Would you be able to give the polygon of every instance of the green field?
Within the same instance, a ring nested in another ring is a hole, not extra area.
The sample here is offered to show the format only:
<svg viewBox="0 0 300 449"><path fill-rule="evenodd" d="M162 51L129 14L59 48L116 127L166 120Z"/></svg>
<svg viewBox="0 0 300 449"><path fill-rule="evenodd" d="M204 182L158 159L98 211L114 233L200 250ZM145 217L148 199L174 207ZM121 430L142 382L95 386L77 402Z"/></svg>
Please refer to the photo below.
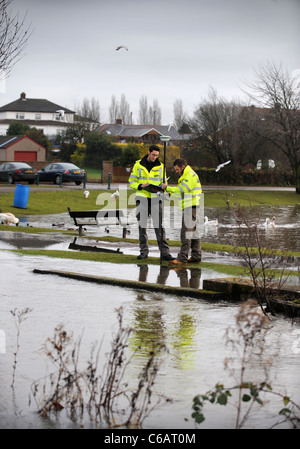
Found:
<svg viewBox="0 0 300 449"><path fill-rule="evenodd" d="M115 191L106 189L98 190L91 190L89 198L86 200L83 194L83 190L75 190L69 191L53 189L53 191L42 191L35 187L31 187L27 209L17 209L13 207L14 193L1 193L1 185L0 188L0 209L3 212L10 212L21 217L25 215L40 215L57 214L66 212L68 207L72 210L86 210L101 209L103 206L103 197L100 201L101 204L97 205L96 202L99 194L105 194L107 200L112 201L110 195ZM267 206L300 205L300 195L290 191L271 191L235 190L217 189L204 191L204 199L205 207L218 207L242 205L245 206L249 205L256 206L269 205ZM127 195L134 195L134 192L129 191ZM133 204L133 196L129 204ZM113 205L117 204L112 202Z"/></svg>

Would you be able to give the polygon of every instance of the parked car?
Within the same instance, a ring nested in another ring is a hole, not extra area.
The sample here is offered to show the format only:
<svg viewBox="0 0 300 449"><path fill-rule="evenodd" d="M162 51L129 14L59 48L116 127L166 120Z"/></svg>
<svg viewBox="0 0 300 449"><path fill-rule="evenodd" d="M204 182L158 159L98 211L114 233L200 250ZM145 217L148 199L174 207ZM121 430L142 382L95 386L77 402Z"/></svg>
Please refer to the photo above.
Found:
<svg viewBox="0 0 300 449"><path fill-rule="evenodd" d="M17 182L24 181L30 184L34 184L36 182L37 174L37 170L25 163L19 162L5 162L0 165L0 181L4 181L10 184Z"/></svg>
<svg viewBox="0 0 300 449"><path fill-rule="evenodd" d="M75 182L76 185L80 185L84 180L85 175L85 171L81 169L75 165L71 163L51 163L42 169L38 171L39 179L40 182L52 182L58 185L62 182Z"/></svg>

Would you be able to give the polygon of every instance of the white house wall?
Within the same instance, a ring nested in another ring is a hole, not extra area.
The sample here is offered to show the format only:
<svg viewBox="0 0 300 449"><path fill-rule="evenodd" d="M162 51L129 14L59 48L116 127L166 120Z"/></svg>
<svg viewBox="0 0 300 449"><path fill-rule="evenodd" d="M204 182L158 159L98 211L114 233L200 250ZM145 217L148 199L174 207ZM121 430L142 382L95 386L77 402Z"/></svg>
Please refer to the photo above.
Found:
<svg viewBox="0 0 300 449"><path fill-rule="evenodd" d="M0 112L0 120L21 120L19 121L28 120L36 121L37 123L41 120L46 121L50 121L69 124L74 122L74 115L72 114L67 114L67 112L61 120L56 120L56 114L54 113L47 113L31 112L27 112L21 113L17 111L7 111L5 112ZM36 119L36 114L40 114L40 119ZM24 118L21 119L19 118L20 114L23 114Z"/></svg>

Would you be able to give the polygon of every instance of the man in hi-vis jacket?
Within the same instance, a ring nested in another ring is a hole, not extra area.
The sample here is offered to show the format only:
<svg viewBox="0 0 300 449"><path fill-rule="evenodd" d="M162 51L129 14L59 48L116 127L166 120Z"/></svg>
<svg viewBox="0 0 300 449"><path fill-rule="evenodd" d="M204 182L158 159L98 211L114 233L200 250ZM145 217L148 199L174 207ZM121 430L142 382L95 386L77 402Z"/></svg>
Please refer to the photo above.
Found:
<svg viewBox="0 0 300 449"><path fill-rule="evenodd" d="M175 160L173 164L175 172L179 177L177 187L170 187L165 183L161 185L162 189L176 196L179 200L179 206L182 211L181 245L181 248L177 258L169 263L173 265L180 265L188 263L201 263L201 244L199 230L200 199L202 194L202 187L198 176L192 168L190 167L185 159L181 158ZM189 257L189 252L191 249L191 257Z"/></svg>
<svg viewBox="0 0 300 449"><path fill-rule="evenodd" d="M158 160L160 149L155 145L151 145L146 156L136 162L131 173L129 180L129 187L136 191L136 204L137 208L136 212L139 228L139 235L140 255L136 258L143 259L148 257L149 251L147 229L147 225L148 217L151 216L162 260L171 261L175 259L170 255L169 245L166 240L165 231L160 225L160 215L162 212L162 203L155 190L155 186L160 186L164 178L164 165Z"/></svg>

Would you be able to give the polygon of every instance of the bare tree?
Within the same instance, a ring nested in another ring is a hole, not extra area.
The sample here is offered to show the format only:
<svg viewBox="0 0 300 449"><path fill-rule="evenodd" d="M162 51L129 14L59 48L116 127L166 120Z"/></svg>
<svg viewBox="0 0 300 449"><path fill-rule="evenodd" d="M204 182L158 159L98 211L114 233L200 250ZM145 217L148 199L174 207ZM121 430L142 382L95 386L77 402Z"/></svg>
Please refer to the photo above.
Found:
<svg viewBox="0 0 300 449"><path fill-rule="evenodd" d="M118 114L119 112L118 119L119 117L122 121L122 123L129 124L131 120L130 113L130 106L126 98L125 94L121 94L121 97L119 105L119 109Z"/></svg>
<svg viewBox="0 0 300 449"><path fill-rule="evenodd" d="M173 108L174 122L176 129L179 130L183 124L187 122L187 116L183 108L183 103L181 99L176 99L173 104Z"/></svg>
<svg viewBox="0 0 300 449"><path fill-rule="evenodd" d="M155 125L160 125L161 123L161 109L159 106L158 100L156 98L153 102L153 106L151 106L150 105L148 114L149 116L149 123Z"/></svg>
<svg viewBox="0 0 300 449"><path fill-rule="evenodd" d="M148 124L149 120L148 101L147 96L143 95L140 97L139 104L139 123L142 124Z"/></svg>
<svg viewBox="0 0 300 449"><path fill-rule="evenodd" d="M119 106L117 101L115 95L112 95L111 100L111 104L109 110L109 117L110 123L115 123L117 118L118 118L119 110Z"/></svg>
<svg viewBox="0 0 300 449"><path fill-rule="evenodd" d="M252 83L246 82L246 85L249 90L246 92L252 101L260 107L266 108L264 120L265 120L264 135L285 154L288 159L295 176L296 184L296 192L300 194L300 164L299 160L300 148L300 95L293 78L281 65L277 66L273 62L269 62L260 65L256 71L256 80Z"/></svg>
<svg viewBox="0 0 300 449"><path fill-rule="evenodd" d="M0 77L3 78L7 77L10 73L13 67L20 59L30 37L30 26L25 29L25 22L26 16L22 19L19 18L19 14L13 15L11 10L9 8L13 0L0 0Z"/></svg>
<svg viewBox="0 0 300 449"><path fill-rule="evenodd" d="M204 99L195 110L193 118L189 120L189 125L195 137L200 137L207 147L216 157L220 164L229 159L237 163L240 157L239 154L242 150L240 144L240 140L237 128L238 118L241 111L241 105L233 101L229 102L218 96L217 91L211 87L207 99Z"/></svg>
<svg viewBox="0 0 300 449"><path fill-rule="evenodd" d="M100 109L99 100L98 100L93 97L89 100L88 98L84 98L82 105L76 108L77 112L77 114L83 118L85 118L94 122L100 123Z"/></svg>

